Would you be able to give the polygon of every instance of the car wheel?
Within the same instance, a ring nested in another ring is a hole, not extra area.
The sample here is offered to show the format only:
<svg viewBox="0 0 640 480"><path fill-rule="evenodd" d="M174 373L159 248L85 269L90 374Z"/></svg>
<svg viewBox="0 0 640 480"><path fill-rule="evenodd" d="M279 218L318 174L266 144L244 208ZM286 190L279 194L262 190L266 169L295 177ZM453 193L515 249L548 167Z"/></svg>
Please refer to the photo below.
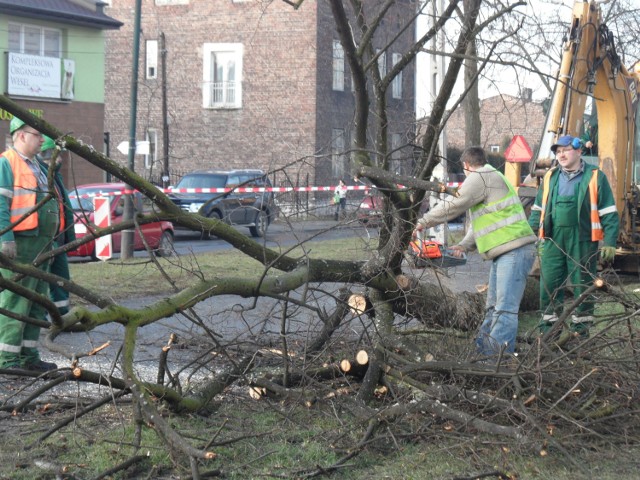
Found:
<svg viewBox="0 0 640 480"><path fill-rule="evenodd" d="M158 248L156 251L156 255L160 257L169 257L175 254L174 243L174 239L172 233L169 231L164 231L160 240Z"/></svg>
<svg viewBox="0 0 640 480"><path fill-rule="evenodd" d="M269 218L264 210L260 210L257 214L255 221L255 226L250 227L250 232L253 237L264 237L268 228L269 224Z"/></svg>
<svg viewBox="0 0 640 480"><path fill-rule="evenodd" d="M202 239L205 240L210 240L215 238L215 235L206 230L204 230L202 235ZM207 217L207 218L221 220L221 218L220 214L216 211L211 211Z"/></svg>

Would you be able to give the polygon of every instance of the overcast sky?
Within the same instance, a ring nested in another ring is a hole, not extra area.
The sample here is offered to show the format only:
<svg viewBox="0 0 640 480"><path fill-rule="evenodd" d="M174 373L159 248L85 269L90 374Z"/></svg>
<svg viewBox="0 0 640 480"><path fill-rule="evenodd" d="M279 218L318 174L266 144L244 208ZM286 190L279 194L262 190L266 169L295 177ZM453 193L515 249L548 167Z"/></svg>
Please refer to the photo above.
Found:
<svg viewBox="0 0 640 480"><path fill-rule="evenodd" d="M480 80L480 99L487 98L501 93L516 96L520 94L521 85L517 83L511 69L494 69L487 74L492 78ZM429 90L429 80L431 76L428 66L428 59L427 54L419 54L417 61L416 101L418 118L428 114L431 96ZM574 0L533 0L525 7L519 7L518 11L528 15L533 15L534 9L538 14L559 15L566 23L568 28ZM538 76L530 73L522 72L520 77L521 83L533 89L533 100L541 100L546 98L548 94ZM462 81L460 78L455 91L459 94L462 90ZM419 24L418 29L418 35L427 28L425 24ZM458 95L454 94L451 101L452 105L456 101ZM551 66L546 66L549 71L555 68ZM556 74L553 70L548 72L550 74ZM542 70L544 66L540 66Z"/></svg>

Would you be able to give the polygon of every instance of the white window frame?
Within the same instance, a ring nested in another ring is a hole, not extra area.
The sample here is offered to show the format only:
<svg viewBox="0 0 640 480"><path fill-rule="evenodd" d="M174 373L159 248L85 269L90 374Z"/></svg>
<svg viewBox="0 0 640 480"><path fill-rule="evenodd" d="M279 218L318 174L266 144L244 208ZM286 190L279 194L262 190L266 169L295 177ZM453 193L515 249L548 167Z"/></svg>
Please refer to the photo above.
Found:
<svg viewBox="0 0 640 480"><path fill-rule="evenodd" d="M392 98L397 99L402 99L402 71L400 71L394 78L392 82ZM395 66L402 59L402 55L397 53L392 53L392 65Z"/></svg>
<svg viewBox="0 0 640 480"><path fill-rule="evenodd" d="M331 156L332 178L343 178L346 169L345 160L345 130L338 128L332 128L331 147Z"/></svg>
<svg viewBox="0 0 640 480"><path fill-rule="evenodd" d="M386 58L386 51L381 51L381 49L377 49L375 54L379 54L377 61L379 70L379 73L382 80L386 75L387 71Z"/></svg>
<svg viewBox="0 0 640 480"><path fill-rule="evenodd" d="M498 145L491 145L490 148L490 152L493 153L500 153L500 146Z"/></svg>
<svg viewBox="0 0 640 480"><path fill-rule="evenodd" d="M155 0L155 5L158 6L162 6L181 5L187 5L189 4L189 0Z"/></svg>
<svg viewBox="0 0 640 480"><path fill-rule="evenodd" d="M158 134L157 129L150 128L146 130L145 136L145 140L149 142L149 154L144 155L144 161L145 169L149 170L152 168L157 160Z"/></svg>
<svg viewBox="0 0 640 480"><path fill-rule="evenodd" d="M146 74L146 79L157 79L158 61L158 40L146 40L146 66L145 70Z"/></svg>
<svg viewBox="0 0 640 480"><path fill-rule="evenodd" d="M398 133L392 133L391 138L391 168L393 173L403 175L405 174L402 163L402 154L401 149L402 139L402 135Z"/></svg>
<svg viewBox="0 0 640 480"><path fill-rule="evenodd" d="M10 52L57 58L62 58L62 30L58 29L44 27L36 25L13 22L9 22L9 50ZM33 50L25 50L25 45L26 35L30 32L24 32L29 29L32 34L37 34L39 38L37 51ZM11 45L11 30L17 27L18 29L19 40L19 45L17 49ZM45 42L47 35L54 35L57 40L57 47L50 49Z"/></svg>
<svg viewBox="0 0 640 480"><path fill-rule="evenodd" d="M237 43L204 43L203 48L203 108L212 109L236 109L242 107L243 44ZM221 72L214 72L214 55L219 56L226 64L220 64ZM222 74L223 81L219 82L213 81L216 74ZM228 81L229 75L233 75L233 81ZM231 61L233 68L228 68Z"/></svg>
<svg viewBox="0 0 640 480"><path fill-rule="evenodd" d="M344 91L345 75L345 59L344 50L339 40L333 40L332 53L332 70L333 74L332 87L334 91Z"/></svg>

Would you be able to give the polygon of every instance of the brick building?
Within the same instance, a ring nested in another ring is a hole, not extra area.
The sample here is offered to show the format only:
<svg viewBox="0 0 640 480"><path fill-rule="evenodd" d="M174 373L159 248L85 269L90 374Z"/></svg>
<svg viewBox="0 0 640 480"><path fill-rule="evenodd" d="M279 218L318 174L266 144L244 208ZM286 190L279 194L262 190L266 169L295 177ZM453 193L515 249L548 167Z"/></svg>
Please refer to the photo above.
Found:
<svg viewBox="0 0 640 480"><path fill-rule="evenodd" d="M522 135L535 153L542 136L545 119L542 103L532 101L528 95L517 97L506 95L498 95L481 100L480 105L481 135L481 145L487 152L499 154L503 154L514 135ZM465 146L464 108L460 107L452 114L446 127L447 131L447 146L462 150Z"/></svg>
<svg viewBox="0 0 640 480"><path fill-rule="evenodd" d="M70 134L102 151L104 132L104 68L105 30L117 29L123 24L105 14L101 3L90 0L0 0L0 49L3 53L4 62L0 62L0 86L3 93L35 115L44 119L66 133ZM67 153L67 159L62 165L62 173L67 186L103 180L103 172L79 157ZM9 125L12 115L0 109L0 137L3 149L10 145Z"/></svg>
<svg viewBox="0 0 640 480"><path fill-rule="evenodd" d="M348 175L348 158L354 101L350 76L328 3L324 0L305 0L297 11L283 1L267 2L252 0L142 0L141 16L140 66L136 139L150 141L150 154L136 157L135 171L147 178L158 179L166 163L174 183L179 173L202 168L261 168L272 172L287 165L286 171L274 175L278 181L286 175L294 181L319 185ZM128 139L129 127L134 0L110 0L109 14L125 22L125 27L108 35L105 123L113 147ZM404 0L394 5L383 31L373 43L380 48L387 48L379 61L387 71L413 41L414 28L402 29L415 16L415 2ZM414 84L415 68L412 64L388 91L388 101L391 108L389 135L391 144L396 144L414 133ZM123 163L128 159L113 148L111 157ZM163 94L166 99L166 114L163 113ZM398 31L404 32L394 41Z"/></svg>

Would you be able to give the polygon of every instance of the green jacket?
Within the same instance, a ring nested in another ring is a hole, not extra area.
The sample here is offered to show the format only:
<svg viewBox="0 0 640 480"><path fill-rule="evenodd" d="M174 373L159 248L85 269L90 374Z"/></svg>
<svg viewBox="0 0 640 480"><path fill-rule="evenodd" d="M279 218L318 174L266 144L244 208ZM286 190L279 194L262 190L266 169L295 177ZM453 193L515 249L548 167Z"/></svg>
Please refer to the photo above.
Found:
<svg viewBox="0 0 640 480"><path fill-rule="evenodd" d="M59 240L60 244L66 244L76 240L75 230L74 226L75 220L72 207L68 193L65 187L59 166L57 166L54 175L54 181L58 189L61 193L64 207L64 214L65 228L63 233L58 240ZM43 171L48 175L49 164L37 154L38 163L39 162Z"/></svg>
<svg viewBox="0 0 640 480"><path fill-rule="evenodd" d="M610 212L600 215L600 220L604 233L604 245L616 247L619 229L619 215L617 211L611 211L615 204L614 196L607 178L601 170L598 174L598 210ZM584 171L577 190L578 204L579 229L578 233L580 241L591 241L590 201L588 191L588 185L593 171L598 168L584 162ZM560 173L560 169L556 168L553 172L550 179L548 201L545 210L544 226L545 236L551 239L553 230L551 210L557 195L557 186ZM543 191L542 184L538 190L535 202L531 210L531 214L529 218L529 223L536 235L539 230Z"/></svg>

